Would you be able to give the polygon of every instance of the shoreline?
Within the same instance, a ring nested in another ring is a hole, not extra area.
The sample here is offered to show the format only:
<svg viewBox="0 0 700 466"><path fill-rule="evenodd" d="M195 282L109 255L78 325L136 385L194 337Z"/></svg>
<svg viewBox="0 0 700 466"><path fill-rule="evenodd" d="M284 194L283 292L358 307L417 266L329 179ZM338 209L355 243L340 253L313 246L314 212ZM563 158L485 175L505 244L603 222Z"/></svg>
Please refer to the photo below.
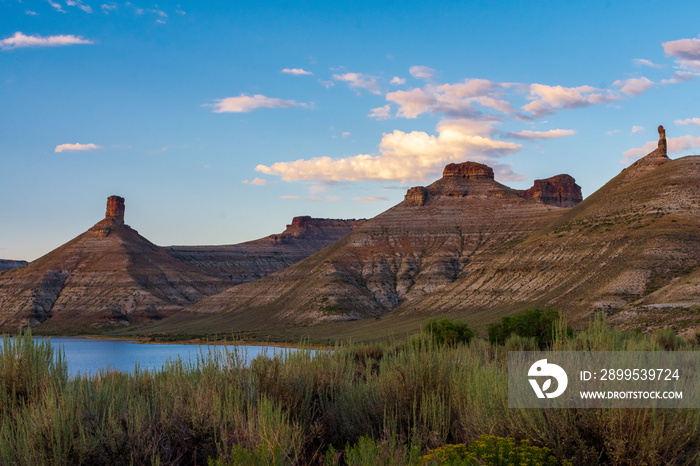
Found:
<svg viewBox="0 0 700 466"><path fill-rule="evenodd" d="M37 335L35 334L31 336L42 338L78 338L90 340L101 340L124 341L139 344L186 345L231 346L253 346L303 349L333 349L336 347L329 345L307 343L307 344L288 342L270 342L255 340L231 340L225 339L215 340L211 340L200 338L191 338L179 340L162 340L152 337L137 336L135 337L102 335L97 334L77 335ZM3 335L13 335L10 333L4 333Z"/></svg>

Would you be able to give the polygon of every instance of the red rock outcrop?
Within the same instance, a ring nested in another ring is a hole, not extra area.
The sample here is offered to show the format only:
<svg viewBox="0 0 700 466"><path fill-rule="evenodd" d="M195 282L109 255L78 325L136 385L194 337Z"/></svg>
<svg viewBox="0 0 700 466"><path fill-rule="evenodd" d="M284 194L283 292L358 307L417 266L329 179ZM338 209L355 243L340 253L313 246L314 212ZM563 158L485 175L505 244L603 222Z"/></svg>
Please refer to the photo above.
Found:
<svg viewBox="0 0 700 466"><path fill-rule="evenodd" d="M667 154L667 143L665 130L663 126L658 126L659 139L657 148L622 171L619 182L624 184L630 182L647 173L654 170L660 166L671 161Z"/></svg>
<svg viewBox="0 0 700 466"><path fill-rule="evenodd" d="M667 143L665 130L663 126L659 124L658 130L659 136L658 147L658 151L663 155L667 155Z"/></svg>
<svg viewBox="0 0 700 466"><path fill-rule="evenodd" d="M123 197L113 195L108 198L106 211L105 218L110 219L119 224L124 224L125 205L125 201Z"/></svg>
<svg viewBox="0 0 700 466"><path fill-rule="evenodd" d="M452 177L458 177L475 180L478 179L494 179L494 173L492 168L486 165L468 161L463 163L451 163L446 166L443 171L443 178Z"/></svg>
<svg viewBox="0 0 700 466"><path fill-rule="evenodd" d="M238 244L215 246L170 246L163 249L172 256L197 268L206 274L225 279L232 285L256 280L274 272L284 269L320 250L338 240L364 222L364 220L323 219L301 216L294 218L282 233Z"/></svg>
<svg viewBox="0 0 700 466"><path fill-rule="evenodd" d="M427 200L429 195L428 191L425 187L421 186L416 186L418 187L413 187L408 190L405 196L405 201L406 205L421 206L425 204Z"/></svg>
<svg viewBox="0 0 700 466"><path fill-rule="evenodd" d="M124 220L125 210L125 201L123 197L113 195L113 196L108 197L105 218L93 226L89 231L94 232L100 237L105 238L110 235L113 229L116 228L125 226Z"/></svg>
<svg viewBox="0 0 700 466"><path fill-rule="evenodd" d="M443 172L443 177L428 187L419 186L410 188L407 192L404 199L404 206L424 206L434 198L440 196L457 197L473 196L506 197L515 193L522 197L532 199L542 204L564 207L572 207L581 202L582 198L581 188L575 183L575 179L568 175L559 175L542 180L536 180L533 187L527 190L512 190L494 181L494 172L490 166L474 162L458 163L447 164Z"/></svg>
<svg viewBox="0 0 700 466"><path fill-rule="evenodd" d="M524 197L531 198L543 204L553 205L560 207L573 207L582 201L581 187L577 185L574 178L566 174L563 174L545 179L535 180L533 187L518 192Z"/></svg>
<svg viewBox="0 0 700 466"><path fill-rule="evenodd" d="M278 242L284 242L291 237L296 238L304 238L309 239L313 237L323 238L329 235L333 236L337 239L344 234L349 232L365 220L346 219L335 219L313 218L309 216L299 216L293 218L292 223L286 226L285 231L278 235L272 235L271 238ZM336 233L342 233L339 237Z"/></svg>

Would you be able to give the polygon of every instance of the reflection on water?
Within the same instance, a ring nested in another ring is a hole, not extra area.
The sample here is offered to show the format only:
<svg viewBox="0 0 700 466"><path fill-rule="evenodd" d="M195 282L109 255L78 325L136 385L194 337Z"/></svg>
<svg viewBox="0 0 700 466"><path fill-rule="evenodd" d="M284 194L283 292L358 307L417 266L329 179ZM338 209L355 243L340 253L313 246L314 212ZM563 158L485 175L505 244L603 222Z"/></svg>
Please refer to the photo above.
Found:
<svg viewBox="0 0 700 466"><path fill-rule="evenodd" d="M141 369L155 370L161 368L167 360L180 358L185 362L196 362L199 355L208 355L210 351L214 353L223 354L228 350L229 352L238 351L239 356L245 361L249 361L262 354L268 357L272 357L277 354L297 351L293 348L287 348L260 346L159 344L142 344L121 340L98 340L79 338L36 338L42 340L49 340L54 348L62 347L64 351L70 376L81 374L96 374L100 369L133 372L137 366Z"/></svg>

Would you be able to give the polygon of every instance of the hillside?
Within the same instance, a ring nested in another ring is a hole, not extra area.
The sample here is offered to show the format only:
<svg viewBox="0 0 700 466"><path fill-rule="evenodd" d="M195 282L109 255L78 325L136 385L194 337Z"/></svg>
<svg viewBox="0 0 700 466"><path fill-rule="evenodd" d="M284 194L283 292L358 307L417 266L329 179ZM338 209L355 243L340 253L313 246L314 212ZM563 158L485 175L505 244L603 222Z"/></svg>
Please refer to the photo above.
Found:
<svg viewBox="0 0 700 466"><path fill-rule="evenodd" d="M431 316L449 316L463 319L479 328L526 307L553 307L563 312L572 325L582 327L595 312L605 312L616 325L647 330L667 326L683 332L700 327L700 192L700 156L690 156L671 161L666 154L666 140L661 128L658 148L623 171L580 204L573 178L563 175L539 181L529 190L515 191L494 181L489 167L469 162L446 167L443 178L427 187L410 188L403 202L369 221L334 245L282 272L253 283L237 286L189 307L151 329L182 332L246 331L275 338L300 338L306 335L363 338L398 332L414 332Z"/></svg>
<svg viewBox="0 0 700 466"><path fill-rule="evenodd" d="M166 252L177 259L195 267L204 273L226 280L233 285L258 279L276 271L284 269L335 242L364 222L364 220L348 220L312 218L308 216L295 217L282 233L238 244L217 246L172 246L164 248Z"/></svg>
<svg viewBox="0 0 700 466"><path fill-rule="evenodd" d="M568 213L495 259L471 262L461 277L442 292L408 304L397 310L398 315L434 313L461 316L477 322L493 321L495 317L530 306L551 307L562 310L573 324L586 322L592 312L603 311L609 315L651 304L687 308L700 305L696 271L700 263L700 164L700 156L686 157L672 161L655 151L628 168ZM663 326L663 322L657 321L654 326ZM624 321L619 316L613 320Z"/></svg>
<svg viewBox="0 0 700 466"><path fill-rule="evenodd" d="M40 326L41 331L71 332L88 330L96 327L133 325L163 318L208 296L218 293L235 284L255 279L286 267L331 243L362 221L314 219L307 217L295 218L284 233L238 245L203 247L175 247L163 248L155 245L124 223L124 199L114 195L108 199L106 217L87 231L60 247L24 267L6 271L0 274L0 328L15 329L20 326Z"/></svg>
<svg viewBox="0 0 700 466"><path fill-rule="evenodd" d="M429 294L438 294L461 276L465 268L474 261L495 258L569 210L567 206L581 201L580 189L568 174L540 181L531 190L517 191L495 181L492 169L482 164L467 162L447 165L442 178L429 186L409 189L403 202L365 223L333 245L283 271L254 282L237 286L188 308L159 329L178 321L189 327L212 331L216 328L253 328L312 324L331 321L345 321L381 316L399 307Z"/></svg>

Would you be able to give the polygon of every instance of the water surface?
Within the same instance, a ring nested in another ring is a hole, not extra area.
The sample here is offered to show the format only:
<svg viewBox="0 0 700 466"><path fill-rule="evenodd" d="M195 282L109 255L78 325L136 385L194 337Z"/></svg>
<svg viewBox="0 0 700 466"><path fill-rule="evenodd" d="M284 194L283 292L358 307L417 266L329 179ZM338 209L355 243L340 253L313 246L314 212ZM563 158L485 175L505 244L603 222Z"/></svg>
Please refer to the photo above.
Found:
<svg viewBox="0 0 700 466"><path fill-rule="evenodd" d="M54 348L63 347L69 373L72 377L81 374L96 374L101 370L117 370L123 372L133 372L137 366L141 369L155 370L161 368L168 360L180 358L185 362L196 362L198 355L206 355L210 352L222 354L226 351L238 351L244 361L249 361L262 354L268 357L297 350L293 348L286 348L262 346L208 345L162 344L143 344L131 341L58 337L54 338L37 338L41 340L49 340Z"/></svg>

